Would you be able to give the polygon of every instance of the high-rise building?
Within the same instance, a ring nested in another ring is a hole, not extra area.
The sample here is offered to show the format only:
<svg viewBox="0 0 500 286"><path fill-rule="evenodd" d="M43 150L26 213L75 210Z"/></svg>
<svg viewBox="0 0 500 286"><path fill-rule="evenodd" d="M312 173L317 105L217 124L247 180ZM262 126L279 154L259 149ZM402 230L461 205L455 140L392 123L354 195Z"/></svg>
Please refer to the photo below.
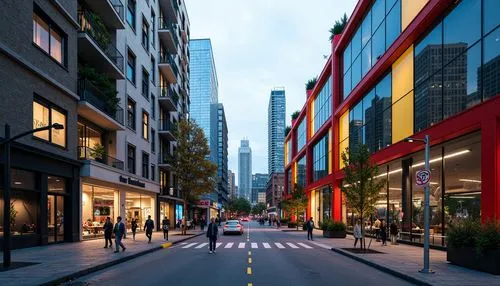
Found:
<svg viewBox="0 0 500 286"><path fill-rule="evenodd" d="M268 108L268 173L270 174L278 172L283 172L284 166L284 138L286 110L286 105L285 92L284 88L276 88L271 91Z"/></svg>
<svg viewBox="0 0 500 286"><path fill-rule="evenodd" d="M252 152L249 144L249 140L243 139L240 146L238 150L238 167L239 165L238 172L238 197L245 198L250 201L251 192L252 186Z"/></svg>
<svg viewBox="0 0 500 286"><path fill-rule="evenodd" d="M276 212L280 206L281 201L284 193L284 173L275 173L268 176L268 180L266 186L266 203L268 207L274 209Z"/></svg>
<svg viewBox="0 0 500 286"><path fill-rule="evenodd" d="M269 176L270 175L266 174L257 173L252 175L252 179L251 202L252 204L256 204L258 201L258 194L261 192L265 192L266 190L266 186Z"/></svg>
<svg viewBox="0 0 500 286"><path fill-rule="evenodd" d="M218 136L217 145L217 165L218 169L217 174L217 182L218 188L219 202L227 204L229 200L229 190L228 167L228 132L227 125L224 108L223 104L219 102L217 112L217 132Z"/></svg>
<svg viewBox="0 0 500 286"><path fill-rule="evenodd" d="M235 173L230 170L228 170L228 173L229 197L231 199L235 198L237 194L236 190L235 179Z"/></svg>

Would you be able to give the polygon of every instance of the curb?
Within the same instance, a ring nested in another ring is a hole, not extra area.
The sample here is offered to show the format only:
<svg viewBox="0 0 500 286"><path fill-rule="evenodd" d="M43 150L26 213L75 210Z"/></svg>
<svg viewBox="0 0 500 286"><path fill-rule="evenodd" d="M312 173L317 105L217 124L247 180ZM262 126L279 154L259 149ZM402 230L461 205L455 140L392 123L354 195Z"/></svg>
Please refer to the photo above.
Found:
<svg viewBox="0 0 500 286"><path fill-rule="evenodd" d="M204 232L198 234L172 242L165 243L153 248L124 257L102 264L90 267L68 275L40 284L41 286L58 285L75 279L104 269L145 255L171 246L185 241L205 234Z"/></svg>
<svg viewBox="0 0 500 286"><path fill-rule="evenodd" d="M404 273L376 263L366 259L360 257L338 248L331 248L332 251L362 263L372 267L381 271L402 279L406 281L417 285L426 286L431 286L432 284L423 280L417 278Z"/></svg>

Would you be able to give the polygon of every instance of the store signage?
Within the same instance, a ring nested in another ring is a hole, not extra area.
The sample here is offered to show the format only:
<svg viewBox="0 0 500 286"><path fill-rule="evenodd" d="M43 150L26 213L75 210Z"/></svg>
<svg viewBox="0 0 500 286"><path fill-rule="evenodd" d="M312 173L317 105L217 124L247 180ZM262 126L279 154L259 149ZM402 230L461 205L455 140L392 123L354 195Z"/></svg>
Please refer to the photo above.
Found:
<svg viewBox="0 0 500 286"><path fill-rule="evenodd" d="M199 203L200 206L209 206L210 204L210 200L200 200Z"/></svg>
<svg viewBox="0 0 500 286"><path fill-rule="evenodd" d="M431 177L431 173L430 170L427 170L423 169L425 170L420 170L416 172L416 185L419 186L424 186L424 187L428 185Z"/></svg>
<svg viewBox="0 0 500 286"><path fill-rule="evenodd" d="M142 182L138 180L130 178L131 177L125 178L127 177L120 176L119 179L121 183L125 183L131 185L143 188L145 188L145 183Z"/></svg>

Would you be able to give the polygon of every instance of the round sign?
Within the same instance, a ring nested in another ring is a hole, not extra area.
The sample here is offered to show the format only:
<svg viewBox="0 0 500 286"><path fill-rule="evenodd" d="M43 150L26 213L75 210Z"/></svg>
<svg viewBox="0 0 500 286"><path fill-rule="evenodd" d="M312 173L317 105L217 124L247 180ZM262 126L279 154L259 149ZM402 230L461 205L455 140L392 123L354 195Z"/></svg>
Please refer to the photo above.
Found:
<svg viewBox="0 0 500 286"><path fill-rule="evenodd" d="M424 186L428 184L430 180L431 176L431 174L430 170L420 170L416 172L416 185L419 186Z"/></svg>

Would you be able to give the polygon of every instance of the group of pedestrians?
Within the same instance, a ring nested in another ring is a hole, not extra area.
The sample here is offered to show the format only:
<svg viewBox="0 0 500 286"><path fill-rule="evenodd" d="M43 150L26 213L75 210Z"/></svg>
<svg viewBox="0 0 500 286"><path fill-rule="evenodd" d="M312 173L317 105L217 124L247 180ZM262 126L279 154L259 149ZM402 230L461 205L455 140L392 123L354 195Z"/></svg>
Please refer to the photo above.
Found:
<svg viewBox="0 0 500 286"><path fill-rule="evenodd" d="M384 219L379 220L378 217L374 223L375 237L377 242L381 241L381 246L387 246L387 224ZM355 248L359 239L361 244L362 233L360 220L357 220L353 231L353 235L355 239L354 246ZM391 237L391 244L397 244L398 226L394 220L391 224L389 229Z"/></svg>

